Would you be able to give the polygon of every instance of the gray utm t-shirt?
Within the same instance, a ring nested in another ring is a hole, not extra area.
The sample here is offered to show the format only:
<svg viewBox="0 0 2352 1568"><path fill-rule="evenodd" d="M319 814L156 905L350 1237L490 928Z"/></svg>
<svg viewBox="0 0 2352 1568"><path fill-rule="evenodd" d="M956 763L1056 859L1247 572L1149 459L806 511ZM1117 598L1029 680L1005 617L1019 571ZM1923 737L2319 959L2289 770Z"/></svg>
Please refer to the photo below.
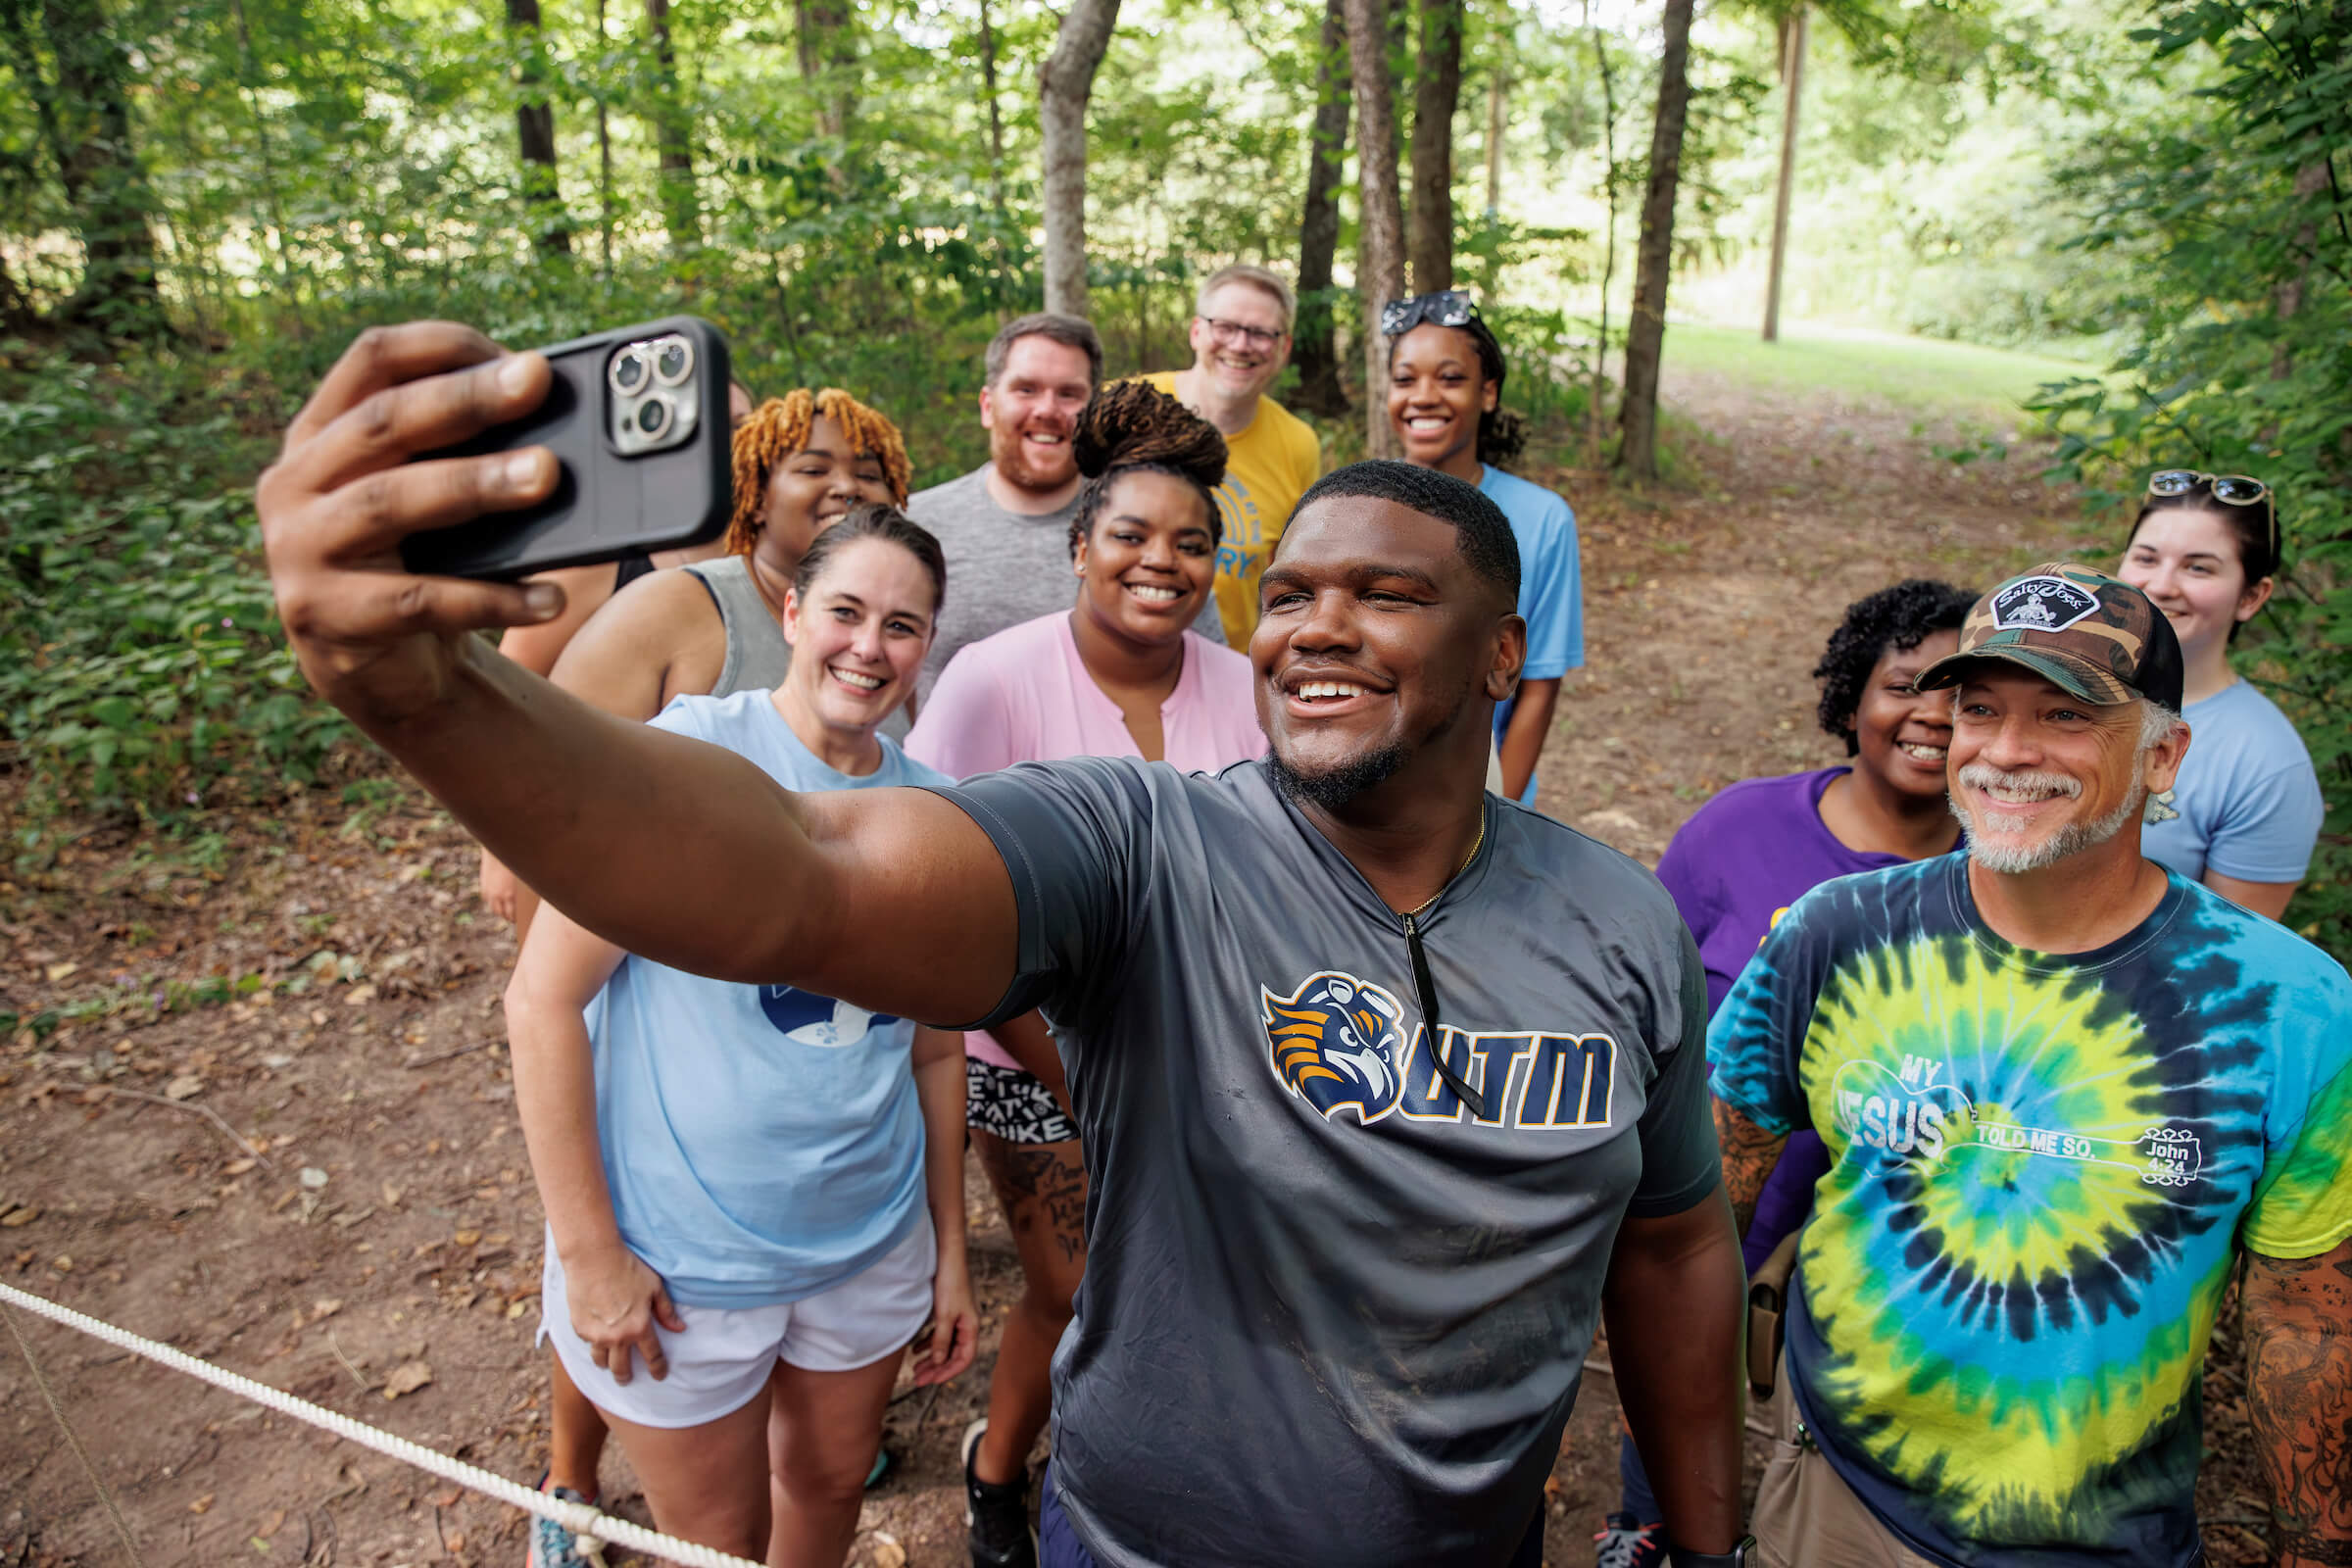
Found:
<svg viewBox="0 0 2352 1568"><path fill-rule="evenodd" d="M1042 1005L1065 1062L1090 1172L1087 1273L1054 1363L1054 1482L1080 1538L1105 1568L1297 1564L1311 1568L1500 1564L1538 1507L1578 1385L1620 1218L1685 1210L1716 1186L1719 1162L1705 1081L1703 971L1673 904L1648 871L1595 840L1490 795L1483 847L1420 921L1450 1062L1493 1104L1479 1124L1433 1068L1402 925L1354 867L1277 792L1262 761L1200 776L1132 760L1081 759L1016 767L942 791L987 831L1010 870L1019 910L1018 978L987 1022Z"/></svg>
<svg viewBox="0 0 2352 1568"><path fill-rule="evenodd" d="M918 680L917 703L927 698L940 673L958 649L1019 623L1073 607L1076 591L1067 533L1078 504L1076 498L1055 512L1032 514L1006 512L990 497L986 484L989 465L910 497L906 514L940 539L947 568L947 587L934 639ZM1207 596L1192 629L1215 644L1225 641L1213 592Z"/></svg>

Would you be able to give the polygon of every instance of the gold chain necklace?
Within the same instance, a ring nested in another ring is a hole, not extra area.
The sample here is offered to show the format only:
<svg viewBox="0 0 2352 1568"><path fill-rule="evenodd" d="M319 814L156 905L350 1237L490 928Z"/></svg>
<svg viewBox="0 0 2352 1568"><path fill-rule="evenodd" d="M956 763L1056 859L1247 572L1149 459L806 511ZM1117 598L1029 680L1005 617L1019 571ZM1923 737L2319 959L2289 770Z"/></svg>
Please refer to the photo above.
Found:
<svg viewBox="0 0 2352 1568"><path fill-rule="evenodd" d="M1421 904L1402 913L1408 916L1418 916L1438 901L1453 879L1461 874L1475 858L1483 844L1485 822L1483 804L1476 836L1468 854L1462 863L1446 880L1439 890Z"/></svg>

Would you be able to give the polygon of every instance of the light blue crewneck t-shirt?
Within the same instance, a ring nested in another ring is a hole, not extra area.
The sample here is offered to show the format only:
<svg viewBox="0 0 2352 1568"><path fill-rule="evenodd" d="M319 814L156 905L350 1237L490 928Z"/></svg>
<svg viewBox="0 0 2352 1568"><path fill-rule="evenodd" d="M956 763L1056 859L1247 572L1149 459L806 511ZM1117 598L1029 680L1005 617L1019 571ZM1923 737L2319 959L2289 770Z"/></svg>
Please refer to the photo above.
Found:
<svg viewBox="0 0 2352 1568"><path fill-rule="evenodd" d="M2303 879L2326 813L2313 763L2292 722L2257 688L2241 678L2209 698L2185 706L2182 716L2191 728L2191 742L2169 801L2180 816L2144 829L2143 854L2191 881L2201 881L2209 871L2250 882L2280 883Z"/></svg>
<svg viewBox="0 0 2352 1568"><path fill-rule="evenodd" d="M708 980L632 955L624 958L589 1011L603 1161L622 1241L663 1278L673 1298L685 1305L735 1309L786 1303L820 1293L869 1268L909 1233L924 1205L924 1132L909 1059L913 1023L789 988ZM652 721L655 726L721 746L753 761L789 790L806 791L954 784L884 738L881 768L865 778L840 774L809 754L761 691L720 697L681 696Z"/></svg>
<svg viewBox="0 0 2352 1568"><path fill-rule="evenodd" d="M1510 523L1521 558L1521 582L1516 609L1527 624L1528 643L1522 680L1555 679L1584 663L1580 554L1575 516L1560 494L1489 465L1484 465L1478 488L1500 508ZM1516 701L1497 705L1494 723L1497 742L1505 732ZM1537 788L1532 776L1521 803L1533 805Z"/></svg>

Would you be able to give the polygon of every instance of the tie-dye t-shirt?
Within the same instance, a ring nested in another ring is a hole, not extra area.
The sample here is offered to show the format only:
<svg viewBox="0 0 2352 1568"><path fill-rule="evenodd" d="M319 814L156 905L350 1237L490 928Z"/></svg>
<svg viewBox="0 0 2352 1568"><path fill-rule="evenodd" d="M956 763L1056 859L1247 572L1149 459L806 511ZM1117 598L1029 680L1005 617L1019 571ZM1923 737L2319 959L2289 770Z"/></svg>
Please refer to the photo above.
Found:
<svg viewBox="0 0 2352 1568"><path fill-rule="evenodd" d="M1841 1478L1911 1545L1939 1562L2041 1568L2173 1568L2195 1560L2200 1364L2236 1245L2281 1258L2321 1254L2352 1232L2352 981L2311 944L2174 874L2155 913L2122 939L2091 952L2057 956L2020 950L1991 933L1975 910L1964 855L1829 882L1793 906L1716 1013L1709 1038L1716 1096L1769 1132L1814 1127L1835 1158L1800 1247L1796 1299L1788 1321L1787 1362L1801 1415Z"/></svg>

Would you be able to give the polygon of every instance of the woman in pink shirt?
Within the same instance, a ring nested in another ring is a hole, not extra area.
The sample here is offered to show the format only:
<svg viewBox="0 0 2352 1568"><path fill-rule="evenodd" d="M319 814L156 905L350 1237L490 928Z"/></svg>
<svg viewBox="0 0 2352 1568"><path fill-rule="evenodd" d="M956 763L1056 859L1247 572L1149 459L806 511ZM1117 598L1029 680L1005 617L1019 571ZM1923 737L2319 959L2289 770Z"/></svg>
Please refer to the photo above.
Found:
<svg viewBox="0 0 2352 1568"><path fill-rule="evenodd" d="M1131 380L1102 389L1082 413L1072 438L1078 468L1088 477L1069 533L1077 592L1074 608L1015 625L960 650L944 668L906 744L907 755L961 779L1025 761L1087 756L1138 758L1191 771L1214 770L1263 754L1249 658L1188 630L1211 590L1221 527L1212 492L1223 476L1227 452L1219 431L1162 392ZM1025 1274L1025 1293L1007 1319L991 1386L988 1415L965 1432L963 1453L974 1563L1032 1564L1026 1501L1028 1456L1051 1412L1050 1364L1084 1266L1085 1169L1062 1089L1025 1072L988 1032L967 1034L967 1119L973 1142L1012 1232ZM1043 1031L1034 1012L996 1031Z"/></svg>

